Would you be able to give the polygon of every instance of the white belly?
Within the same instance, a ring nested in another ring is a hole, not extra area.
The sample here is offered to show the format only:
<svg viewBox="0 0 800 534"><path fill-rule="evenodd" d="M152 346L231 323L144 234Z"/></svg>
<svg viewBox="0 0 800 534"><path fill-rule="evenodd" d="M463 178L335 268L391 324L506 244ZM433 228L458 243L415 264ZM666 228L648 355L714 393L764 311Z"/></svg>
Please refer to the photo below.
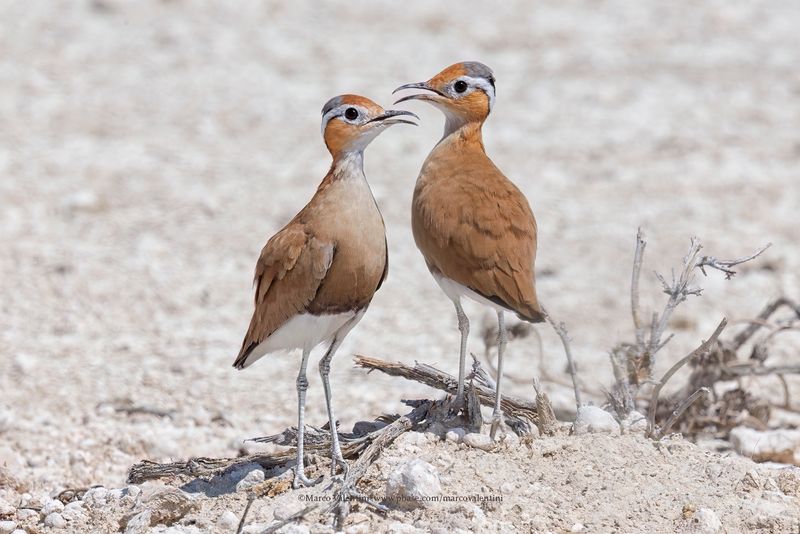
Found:
<svg viewBox="0 0 800 534"><path fill-rule="evenodd" d="M272 335L257 346L248 356L243 367L247 367L265 355L269 353L300 348L310 350L323 342L332 340L335 334L347 325L344 335L361 319L365 310L357 312L347 312L338 314L314 315L305 313L296 315L275 331Z"/></svg>
<svg viewBox="0 0 800 534"><path fill-rule="evenodd" d="M474 301L492 308L498 311L512 311L507 308L489 300L465 286L455 281L444 276L440 273L432 273L434 279L446 295L454 302L460 301L461 297L467 297Z"/></svg>

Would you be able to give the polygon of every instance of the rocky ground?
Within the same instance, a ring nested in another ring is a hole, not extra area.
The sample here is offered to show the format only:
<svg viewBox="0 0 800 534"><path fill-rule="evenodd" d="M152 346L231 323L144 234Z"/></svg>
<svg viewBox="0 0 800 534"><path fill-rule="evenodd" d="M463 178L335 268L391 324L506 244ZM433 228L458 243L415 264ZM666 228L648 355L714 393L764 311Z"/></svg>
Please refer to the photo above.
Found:
<svg viewBox="0 0 800 534"><path fill-rule="evenodd" d="M632 336L628 291L636 227L645 226L649 241L642 283L646 311L664 302L652 270L670 273L696 234L712 255L736 258L772 241L772 248L728 282L716 272L701 280L704 295L683 305L671 323L676 336L655 364L659 374L707 337L723 315L731 320L729 337L776 295L800 298L800 129L800 6L793 1L632 3L619 0L442 4L229 2L200 5L181 0L0 3L0 325L0 530L106 532L158 490L147 486L125 489L126 470L137 461L233 455L254 448L243 439L278 432L295 421L295 355L275 356L241 373L230 368L252 311L251 273L261 245L307 201L330 162L319 136L319 108L332 95L357 91L390 106L395 86L427 78L455 61L475 58L493 67L499 98L484 133L488 153L530 198L540 228L538 292L551 313L569 327L588 401L600 404L612 380L607 350ZM417 455L437 469L442 494L503 493L502 504L438 503L413 511L394 510L386 520L362 511L347 527L374 530L394 528L561 531L670 532L719 520L724 531L798 531L794 472L674 440L658 446L640 436L590 438L559 435L488 452L416 435L395 446L371 469L378 496L392 467ZM429 276L409 233L409 204L415 175L442 128L438 111L413 104L422 126L390 130L368 149L366 171L387 224L391 276L333 362L334 397L342 426L404 410L399 399L436 396L425 386L354 370L349 355L359 353L412 363L416 359L455 372L458 334L451 305ZM533 376L548 374L544 386L566 419L572 406L560 341L548 327L537 328L538 335L508 345L508 392L531 398ZM172 531L231 531L246 502L242 491L213 498L197 494ZM249 517L258 524L300 507L298 492L256 501ZM796 364L800 337L790 332L777 339L769 358L773 364ZM312 372L307 420L318 425L325 420L320 383ZM104 486L63 509L51 499L64 489ZM468 306L474 327L469 350L482 355L483 310ZM783 389L775 378L743 384L762 397L781 398ZM324 530L326 518L309 516L304 526ZM787 378L793 400L800 394L799 381ZM796 426L789 415L775 419L773 426Z"/></svg>

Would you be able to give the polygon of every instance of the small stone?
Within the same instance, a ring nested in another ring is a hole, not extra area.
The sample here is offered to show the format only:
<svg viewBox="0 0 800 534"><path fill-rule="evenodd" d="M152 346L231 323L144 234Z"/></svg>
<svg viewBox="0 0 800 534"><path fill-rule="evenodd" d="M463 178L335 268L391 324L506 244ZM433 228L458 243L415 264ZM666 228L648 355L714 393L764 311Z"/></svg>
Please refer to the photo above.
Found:
<svg viewBox="0 0 800 534"><path fill-rule="evenodd" d="M578 410L575 422L573 424L573 434L580 435L594 433L607 433L613 435L620 435L620 425L612 415L601 408L594 406L581 406Z"/></svg>
<svg viewBox="0 0 800 534"><path fill-rule="evenodd" d="M83 517L85 513L82 501L75 501L67 504L64 508L62 515L66 520L71 521L79 520Z"/></svg>
<svg viewBox="0 0 800 534"><path fill-rule="evenodd" d="M494 449L496 445L488 435L476 433L466 433L461 441L468 446L486 451L490 451Z"/></svg>
<svg viewBox="0 0 800 534"><path fill-rule="evenodd" d="M144 534L149 530L152 519L152 512L148 509L146 509L135 515L130 519L129 519L125 528L124 534Z"/></svg>
<svg viewBox="0 0 800 534"><path fill-rule="evenodd" d="M398 521L395 521L388 526L388 530L389 534L413 534L420 531L412 525L406 523L402 523Z"/></svg>
<svg viewBox="0 0 800 534"><path fill-rule="evenodd" d="M45 517L44 524L49 527L57 529L64 528L66 527L67 523L63 516L57 512L53 512Z"/></svg>
<svg viewBox="0 0 800 534"><path fill-rule="evenodd" d="M4 520L0 522L0 534L10 534L14 532L18 524L14 521L8 520Z"/></svg>
<svg viewBox="0 0 800 534"><path fill-rule="evenodd" d="M129 485L127 488L127 494L131 497L135 499L141 492L141 488L139 486L133 485Z"/></svg>
<svg viewBox="0 0 800 534"><path fill-rule="evenodd" d="M239 519L234 512L227 510L221 514L217 521L217 525L223 530L229 531L234 531L238 527Z"/></svg>
<svg viewBox="0 0 800 534"><path fill-rule="evenodd" d="M694 514L693 521L693 531L699 534L716 534L721 529L722 525L717 515L713 510L706 508L701 508Z"/></svg>
<svg viewBox="0 0 800 534"><path fill-rule="evenodd" d="M105 505L108 492L107 488L101 487L96 487L88 490L84 495L82 500L89 506L92 507Z"/></svg>
<svg viewBox="0 0 800 534"><path fill-rule="evenodd" d="M265 473L261 468L257 468L252 470L243 478L236 484L236 491L244 491L265 481Z"/></svg>
<svg viewBox="0 0 800 534"><path fill-rule="evenodd" d="M24 521L33 517L38 517L39 516L38 512L32 509L22 508L17 510L16 514L16 518L20 521Z"/></svg>
<svg viewBox="0 0 800 534"><path fill-rule="evenodd" d="M446 433L445 438L448 441L455 443L460 443L466 433L463 428L456 427L451 429Z"/></svg>
<svg viewBox="0 0 800 534"><path fill-rule="evenodd" d="M631 411L627 416L627 417L620 422L624 433L642 433L647 431L648 425L646 417L638 411Z"/></svg>
<svg viewBox="0 0 800 534"><path fill-rule="evenodd" d="M520 438L515 433L510 431L505 434L502 439L502 443L506 445L509 448L517 448L520 444Z"/></svg>
<svg viewBox="0 0 800 534"><path fill-rule="evenodd" d="M44 503L41 511L42 515L47 516L53 513L61 513L64 509L64 504L60 500L54 499L50 499Z"/></svg>
<svg viewBox="0 0 800 534"><path fill-rule="evenodd" d="M3 499L0 499L0 518L5 517L11 516L16 512L16 508Z"/></svg>
<svg viewBox="0 0 800 534"><path fill-rule="evenodd" d="M387 480L385 493L388 501L400 508L413 508L426 505L428 501L433 499L441 493L441 487L437 471L431 464L419 459L414 459L401 465L391 472Z"/></svg>
<svg viewBox="0 0 800 534"><path fill-rule="evenodd" d="M583 532L585 526L581 523L576 523L571 527L570 532L572 533L576 533Z"/></svg>

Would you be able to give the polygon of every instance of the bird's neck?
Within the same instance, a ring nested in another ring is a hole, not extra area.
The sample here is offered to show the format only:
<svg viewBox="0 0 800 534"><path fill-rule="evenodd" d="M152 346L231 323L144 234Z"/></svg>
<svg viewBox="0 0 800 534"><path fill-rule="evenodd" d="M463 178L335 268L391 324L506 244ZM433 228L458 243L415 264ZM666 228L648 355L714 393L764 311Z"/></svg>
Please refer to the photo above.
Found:
<svg viewBox="0 0 800 534"><path fill-rule="evenodd" d="M349 151L344 151L334 154L330 175L335 179L361 179L365 180L365 175L363 169L363 150L353 150Z"/></svg>
<svg viewBox="0 0 800 534"><path fill-rule="evenodd" d="M482 139L482 130L483 120L477 121L458 121L450 116L447 116L444 135L437 146L461 147L464 146L479 147L481 151L485 151Z"/></svg>

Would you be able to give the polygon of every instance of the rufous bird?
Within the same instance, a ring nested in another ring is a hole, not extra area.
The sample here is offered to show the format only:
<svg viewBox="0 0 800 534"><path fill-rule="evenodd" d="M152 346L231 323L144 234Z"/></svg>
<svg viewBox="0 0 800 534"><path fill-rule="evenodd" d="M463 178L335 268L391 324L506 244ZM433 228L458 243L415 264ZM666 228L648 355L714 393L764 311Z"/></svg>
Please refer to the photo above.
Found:
<svg viewBox="0 0 800 534"><path fill-rule="evenodd" d="M267 353L302 348L302 357L296 383L298 397L297 460L294 481L294 488L316 484L304 474L304 412L307 387L306 369L310 353L320 343L328 343L327 351L319 363L331 433L332 476L336 475L338 464L346 477L347 466L341 453L332 403L329 375L331 359L345 337L364 315L374 295L388 275L388 257L384 223L363 170L364 149L381 133L391 125L401 123L416 124L398 117L415 115L409 111L387 110L367 98L349 94L331 98L322 109L322 135L333 160L332 166L308 204L263 246L255 271L255 310L234 367L241 369L249 366Z"/></svg>
<svg viewBox="0 0 800 534"><path fill-rule="evenodd" d="M440 109L446 118L443 136L424 162L414 189L412 205L412 229L415 241L437 283L455 306L461 338L456 405L463 406L465 366L469 321L462 308L461 299L465 297L496 309L499 330L496 393L491 429L492 440L502 420L500 388L506 340L504 313L508 311L531 323L543 322L545 315L538 302L534 278L534 266L537 244L537 227L534 215L524 194L500 171L486 154L482 138L482 127L495 102L495 78L490 68L478 62L463 62L450 66L426 82L406 84L394 90L417 89L427 91L400 98L396 103L412 100L422 100Z"/></svg>

